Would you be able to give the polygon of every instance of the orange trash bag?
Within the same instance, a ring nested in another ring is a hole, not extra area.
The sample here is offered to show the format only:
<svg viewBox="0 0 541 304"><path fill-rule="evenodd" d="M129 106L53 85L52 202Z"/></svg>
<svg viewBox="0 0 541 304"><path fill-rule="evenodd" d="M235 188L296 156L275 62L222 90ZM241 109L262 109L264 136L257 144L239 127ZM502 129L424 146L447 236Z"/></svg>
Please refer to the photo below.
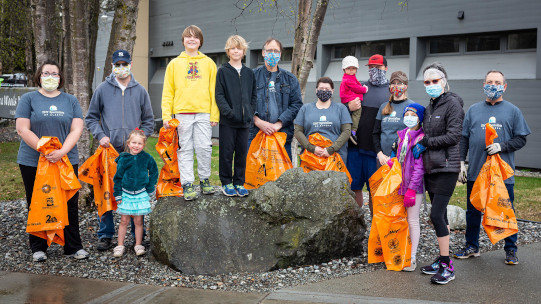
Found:
<svg viewBox="0 0 541 304"><path fill-rule="evenodd" d="M112 145L106 148L104 148L100 145L94 154L90 157L80 166L78 171L80 180L93 185L94 197L95 203L97 207L100 218L105 212L117 209L117 203L113 195L114 189L114 184L113 179L116 172L116 164L115 160L119 155Z"/></svg>
<svg viewBox="0 0 541 304"><path fill-rule="evenodd" d="M401 166L397 159L393 158L394 163L391 170L387 164L379 168L372 176L369 181L373 204L373 215L371 228L368 243L368 263L372 263L385 262L386 266L388 270L400 271L411 264L411 242L407 220L407 213L403 203L404 197L398 193L401 182Z"/></svg>
<svg viewBox="0 0 541 304"><path fill-rule="evenodd" d="M301 162L300 166L305 172L309 172L313 170L324 171L334 171L347 173L346 174L351 185L352 179L340 155L336 152L328 157L322 157L318 156L311 152L305 149L305 150L300 156ZM308 136L308 138L310 143L316 146L325 148L332 145L332 141L318 133L315 133Z"/></svg>
<svg viewBox="0 0 541 304"><path fill-rule="evenodd" d="M160 155L164 162L164 166L161 169L156 188L156 198L171 196L182 196L183 192L180 180L180 174L178 166L178 159L177 155L178 145L178 135L177 128L180 122L176 119L171 119L169 123L170 128L167 129L163 127L160 129L158 141L155 148Z"/></svg>
<svg viewBox="0 0 541 304"><path fill-rule="evenodd" d="M247 155L245 177L245 189L255 189L270 181L275 181L283 173L293 167L290 159L284 146L287 138L287 134L283 132L276 132L271 135L267 135L260 130L252 141Z"/></svg>
<svg viewBox="0 0 541 304"><path fill-rule="evenodd" d="M67 201L74 196L81 186L75 174L67 155L63 156L60 161L53 163L49 162L44 156L55 150L61 149L62 145L57 137L49 137L43 136L38 142L38 151L42 154L39 158L31 202L28 215L26 232L47 240L49 247L53 241L63 246L65 245L64 234L63 230L65 226L69 225L67 207Z"/></svg>
<svg viewBox="0 0 541 304"><path fill-rule="evenodd" d="M473 186L470 198L472 205L478 210L484 213L482 223L488 237L493 244L501 240L518 232L518 227L516 218L504 180L514 175L513 170L498 154L488 156ZM491 125L487 122L485 142L487 146L493 143L494 139L498 137L497 133Z"/></svg>

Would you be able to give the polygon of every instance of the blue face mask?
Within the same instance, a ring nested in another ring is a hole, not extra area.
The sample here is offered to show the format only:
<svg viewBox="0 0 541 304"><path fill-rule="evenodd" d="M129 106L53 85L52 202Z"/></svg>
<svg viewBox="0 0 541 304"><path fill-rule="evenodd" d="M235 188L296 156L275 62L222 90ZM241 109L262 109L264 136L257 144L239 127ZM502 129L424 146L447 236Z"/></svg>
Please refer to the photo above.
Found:
<svg viewBox="0 0 541 304"><path fill-rule="evenodd" d="M484 92L488 98L488 99L493 100L497 99L501 97L503 93L505 88L504 85L490 85L486 84L488 85L484 85L483 90L484 88Z"/></svg>
<svg viewBox="0 0 541 304"><path fill-rule="evenodd" d="M271 67L275 67L278 63L280 60L281 53L276 53L270 52L265 54L264 59L266 64Z"/></svg>
<svg viewBox="0 0 541 304"><path fill-rule="evenodd" d="M439 97L442 93L442 86L439 84L434 84L425 87L426 93L433 98L435 98Z"/></svg>

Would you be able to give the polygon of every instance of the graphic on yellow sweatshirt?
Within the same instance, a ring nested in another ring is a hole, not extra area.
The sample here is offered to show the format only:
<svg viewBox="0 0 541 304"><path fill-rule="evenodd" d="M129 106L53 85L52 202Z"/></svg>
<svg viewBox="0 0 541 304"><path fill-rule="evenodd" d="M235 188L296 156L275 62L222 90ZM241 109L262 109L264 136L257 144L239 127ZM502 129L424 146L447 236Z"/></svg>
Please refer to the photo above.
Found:
<svg viewBox="0 0 541 304"><path fill-rule="evenodd" d="M168 64L165 75L162 96L162 120L167 121L171 120L173 114L186 113L210 113L210 122L219 122L219 110L216 104L215 95L215 89L217 68L213 60L199 51L197 56L190 56L183 52Z"/></svg>

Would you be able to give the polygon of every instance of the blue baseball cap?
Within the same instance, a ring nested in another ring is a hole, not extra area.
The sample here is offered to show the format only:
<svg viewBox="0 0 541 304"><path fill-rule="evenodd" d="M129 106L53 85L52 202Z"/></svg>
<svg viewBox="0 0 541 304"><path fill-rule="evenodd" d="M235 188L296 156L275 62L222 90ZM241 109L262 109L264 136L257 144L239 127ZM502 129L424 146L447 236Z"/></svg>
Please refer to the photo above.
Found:
<svg viewBox="0 0 541 304"><path fill-rule="evenodd" d="M115 64L119 61L124 61L128 63L131 63L131 57L128 51L120 49L121 50L118 50L113 53L112 60L113 64Z"/></svg>

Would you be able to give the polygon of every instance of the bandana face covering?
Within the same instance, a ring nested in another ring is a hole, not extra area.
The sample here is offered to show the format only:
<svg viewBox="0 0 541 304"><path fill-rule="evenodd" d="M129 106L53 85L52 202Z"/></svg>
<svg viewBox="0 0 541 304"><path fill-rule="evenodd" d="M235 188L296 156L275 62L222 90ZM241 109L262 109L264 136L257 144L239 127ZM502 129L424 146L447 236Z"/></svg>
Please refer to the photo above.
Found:
<svg viewBox="0 0 541 304"><path fill-rule="evenodd" d="M126 78L130 75L131 65L127 65L129 66L123 66L117 67L113 66L113 72L116 76L117 77L121 79L125 79Z"/></svg>
<svg viewBox="0 0 541 304"><path fill-rule="evenodd" d="M504 91L504 85L490 85L486 84L488 85L484 85L483 90L484 88L484 92L488 99L493 100L497 99L501 97Z"/></svg>
<svg viewBox="0 0 541 304"><path fill-rule="evenodd" d="M329 100L332 96L333 93L331 91L321 90L317 90L316 93L317 98L323 102L325 102Z"/></svg>
<svg viewBox="0 0 541 304"><path fill-rule="evenodd" d="M54 91L58 88L60 80L60 78L55 78L51 76L46 76L48 77L41 77L41 87L48 92L50 92Z"/></svg>
<svg viewBox="0 0 541 304"><path fill-rule="evenodd" d="M386 71L378 68L370 68L369 71L369 81L372 85L377 86L383 85L387 83L386 75Z"/></svg>
<svg viewBox="0 0 541 304"><path fill-rule="evenodd" d="M265 54L264 59L266 64L271 67L275 67L278 63L280 60L281 53L274 53L270 52Z"/></svg>

